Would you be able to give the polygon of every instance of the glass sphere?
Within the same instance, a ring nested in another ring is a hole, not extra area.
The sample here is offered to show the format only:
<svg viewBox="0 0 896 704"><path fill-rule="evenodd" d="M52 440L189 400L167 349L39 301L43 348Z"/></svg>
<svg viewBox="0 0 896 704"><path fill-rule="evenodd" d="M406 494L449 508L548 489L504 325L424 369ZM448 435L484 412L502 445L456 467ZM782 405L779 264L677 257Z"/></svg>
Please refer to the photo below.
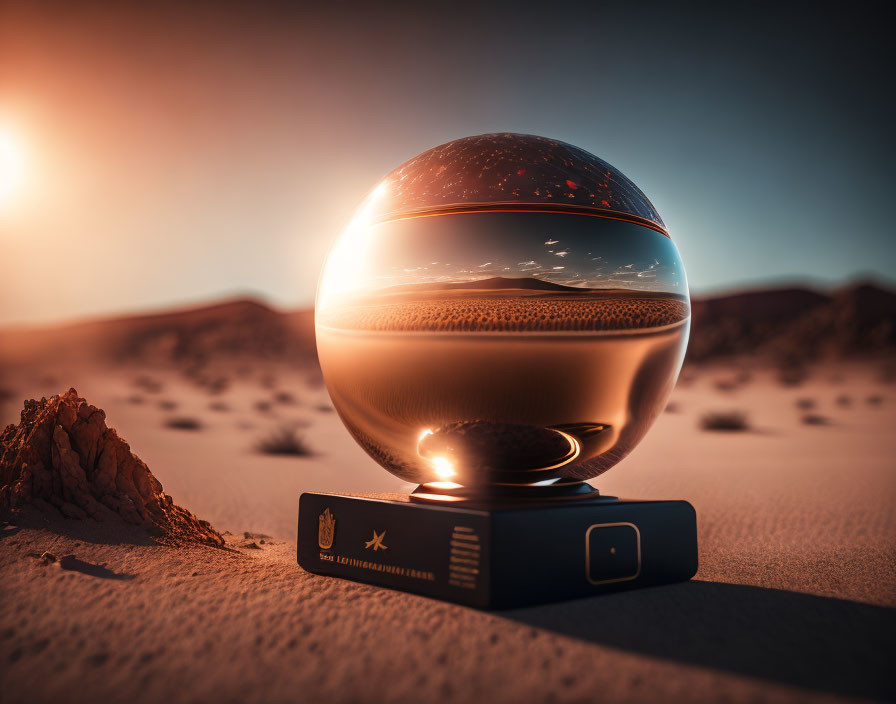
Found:
<svg viewBox="0 0 896 704"><path fill-rule="evenodd" d="M491 134L456 140L422 153L394 170L373 189L330 253L321 278L316 305L316 332L320 364L336 410L355 440L388 471L408 482L486 492L496 487L543 487L574 484L593 478L615 465L635 447L664 407L681 367L689 333L690 303L682 261L658 213L641 191L615 168L584 150L555 140L520 134Z"/></svg>

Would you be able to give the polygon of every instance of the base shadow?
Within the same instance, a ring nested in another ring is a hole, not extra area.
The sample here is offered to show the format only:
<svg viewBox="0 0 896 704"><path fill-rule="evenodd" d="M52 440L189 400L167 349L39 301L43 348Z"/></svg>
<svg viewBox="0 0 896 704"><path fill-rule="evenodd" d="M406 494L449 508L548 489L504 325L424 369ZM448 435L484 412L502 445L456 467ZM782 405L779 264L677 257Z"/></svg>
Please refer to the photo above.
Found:
<svg viewBox="0 0 896 704"><path fill-rule="evenodd" d="M637 653L836 694L896 700L896 682L891 661L896 648L896 609L773 589L714 582L692 581L684 583L500 613L506 618L560 634Z"/></svg>

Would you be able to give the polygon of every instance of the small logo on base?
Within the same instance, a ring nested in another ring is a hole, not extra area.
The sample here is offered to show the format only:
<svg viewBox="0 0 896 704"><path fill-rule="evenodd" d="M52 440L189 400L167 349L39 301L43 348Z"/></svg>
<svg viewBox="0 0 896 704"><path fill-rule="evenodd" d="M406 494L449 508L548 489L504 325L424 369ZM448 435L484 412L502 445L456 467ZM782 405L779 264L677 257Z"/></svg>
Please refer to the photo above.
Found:
<svg viewBox="0 0 896 704"><path fill-rule="evenodd" d="M334 541L336 520L328 507L319 516L319 525L318 544L321 549L328 549L332 547Z"/></svg>

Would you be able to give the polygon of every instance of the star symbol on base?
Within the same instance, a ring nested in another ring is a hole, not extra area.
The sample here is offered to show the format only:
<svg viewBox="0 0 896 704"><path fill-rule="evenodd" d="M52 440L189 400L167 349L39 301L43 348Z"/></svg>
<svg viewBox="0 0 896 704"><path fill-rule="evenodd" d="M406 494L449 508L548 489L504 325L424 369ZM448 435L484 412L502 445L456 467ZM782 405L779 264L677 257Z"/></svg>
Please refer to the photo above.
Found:
<svg viewBox="0 0 896 704"><path fill-rule="evenodd" d="M389 548L382 543L386 533L385 529L380 535L374 529L373 534L373 538L369 541L365 542L365 549L373 548L374 552L379 549L385 550Z"/></svg>

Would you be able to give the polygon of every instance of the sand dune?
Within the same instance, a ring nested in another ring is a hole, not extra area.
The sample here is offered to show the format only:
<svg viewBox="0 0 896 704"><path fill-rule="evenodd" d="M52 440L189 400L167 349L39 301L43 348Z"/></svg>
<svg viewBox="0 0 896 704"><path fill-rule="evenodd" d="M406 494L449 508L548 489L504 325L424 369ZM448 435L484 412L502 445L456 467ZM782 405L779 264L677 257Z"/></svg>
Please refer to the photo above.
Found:
<svg viewBox="0 0 896 704"><path fill-rule="evenodd" d="M784 363L846 359L859 356L890 354L896 349L896 292L871 283L859 282L827 293L801 288L762 289L713 297L698 298L692 301L692 332L688 352L689 362L703 362L749 354Z"/></svg>
<svg viewBox="0 0 896 704"><path fill-rule="evenodd" d="M40 362L46 367L92 364L98 362L116 364L122 363L200 365L212 360L229 359L288 359L303 364L314 359L313 312L306 310L282 313L261 302L249 299L239 299L188 308L32 328L21 327L0 330L0 368Z"/></svg>

